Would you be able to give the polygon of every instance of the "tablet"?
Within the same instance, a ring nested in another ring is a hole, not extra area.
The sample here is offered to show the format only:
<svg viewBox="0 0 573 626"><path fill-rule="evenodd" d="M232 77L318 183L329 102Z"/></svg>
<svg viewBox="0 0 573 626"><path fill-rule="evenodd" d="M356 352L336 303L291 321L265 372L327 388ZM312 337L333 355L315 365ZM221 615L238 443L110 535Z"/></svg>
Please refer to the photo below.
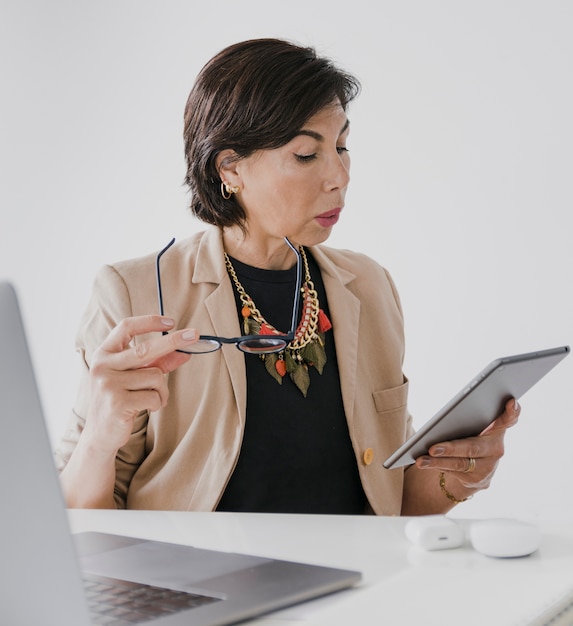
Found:
<svg viewBox="0 0 573 626"><path fill-rule="evenodd" d="M493 361L468 384L447 404L384 462L383 466L388 469L413 464L416 458L427 453L430 446L436 443L459 439L478 435L494 420L503 413L506 402L512 398L518 399L570 353L569 345L546 350L500 358Z"/></svg>

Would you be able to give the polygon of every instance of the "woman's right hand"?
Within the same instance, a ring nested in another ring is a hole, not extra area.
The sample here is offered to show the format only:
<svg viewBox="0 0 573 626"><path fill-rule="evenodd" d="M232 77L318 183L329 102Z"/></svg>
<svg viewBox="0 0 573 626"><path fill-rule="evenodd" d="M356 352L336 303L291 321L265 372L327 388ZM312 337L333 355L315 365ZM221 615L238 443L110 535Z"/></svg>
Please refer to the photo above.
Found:
<svg viewBox="0 0 573 626"><path fill-rule="evenodd" d="M90 406L83 431L71 456L60 476L67 506L71 508L115 508L114 489L116 477L115 463L117 451L127 442L133 430L136 416L143 410L153 411L165 406L168 400L168 387L165 375L189 360L190 355L176 351L187 348L196 341L198 334L195 330L187 329L176 331L164 335L158 334L135 345L132 340L142 334L168 331L174 327L174 320L156 315L125 318L111 332L94 354L90 366Z"/></svg>
<svg viewBox="0 0 573 626"><path fill-rule="evenodd" d="M190 355L176 351L187 348L196 341L198 335L194 329L185 329L162 335L158 335L134 345L132 340L142 334L169 331L175 325L172 319L156 315L125 318L117 325L94 353L90 367L90 405L83 436L89 439L92 448L98 449L102 453L115 453L129 440L136 416L144 410L155 411L167 404L169 392L165 375L189 360Z"/></svg>

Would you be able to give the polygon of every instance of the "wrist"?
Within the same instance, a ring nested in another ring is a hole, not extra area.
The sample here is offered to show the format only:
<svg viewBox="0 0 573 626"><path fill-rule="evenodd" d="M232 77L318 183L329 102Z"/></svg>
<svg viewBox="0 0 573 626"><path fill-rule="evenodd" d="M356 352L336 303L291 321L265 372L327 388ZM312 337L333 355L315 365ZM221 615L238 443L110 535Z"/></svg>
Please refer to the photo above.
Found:
<svg viewBox="0 0 573 626"><path fill-rule="evenodd" d="M455 504L459 504L465 502L473 497L473 491L463 487L463 485L456 481L457 483L454 487L453 493L447 485L446 487L446 476L444 472L439 472L439 484L442 494L449 500Z"/></svg>
<svg viewBox="0 0 573 626"><path fill-rule="evenodd" d="M97 432L92 429L87 428L81 433L76 447L75 454L92 463L105 464L110 462L115 463L115 458L119 449L110 442L111 437L103 437Z"/></svg>

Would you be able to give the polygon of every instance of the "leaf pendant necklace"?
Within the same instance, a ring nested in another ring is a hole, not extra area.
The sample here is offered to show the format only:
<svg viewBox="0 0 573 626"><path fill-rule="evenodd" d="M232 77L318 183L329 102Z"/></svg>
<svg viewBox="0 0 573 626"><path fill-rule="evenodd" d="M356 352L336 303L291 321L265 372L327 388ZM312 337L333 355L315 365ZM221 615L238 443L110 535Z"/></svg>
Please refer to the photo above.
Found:
<svg viewBox="0 0 573 626"><path fill-rule="evenodd" d="M280 352L263 354L259 355L264 362L266 370L280 385L287 374L306 398L310 382L309 367L314 367L321 375L327 360L324 338L326 332L332 328L332 324L320 306L317 292L311 279L307 257L303 247L299 248L303 261L305 278L301 288L302 298L302 315L293 340ZM243 331L245 335L268 334L282 334L267 322L241 284L227 254L225 253L226 267L240 298L242 305Z"/></svg>

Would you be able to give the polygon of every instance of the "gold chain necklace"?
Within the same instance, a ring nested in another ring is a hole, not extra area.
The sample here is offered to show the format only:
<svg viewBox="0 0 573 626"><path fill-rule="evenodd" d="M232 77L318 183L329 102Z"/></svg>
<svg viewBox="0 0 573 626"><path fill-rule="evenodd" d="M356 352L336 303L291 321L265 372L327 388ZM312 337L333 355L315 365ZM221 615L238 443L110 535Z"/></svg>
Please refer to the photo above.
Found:
<svg viewBox="0 0 573 626"><path fill-rule="evenodd" d="M263 354L259 356L264 362L267 371L280 385L286 373L306 398L310 382L309 367L314 366L321 375L327 359L324 344L324 335L332 326L329 319L320 307L317 292L311 279L307 257L302 245L300 251L304 267L304 282L301 288L303 299L301 320L296 330L294 339L280 352ZM227 254L225 254L226 267L238 293L242 304L243 331L245 335L270 334L283 334L267 322L243 287Z"/></svg>

